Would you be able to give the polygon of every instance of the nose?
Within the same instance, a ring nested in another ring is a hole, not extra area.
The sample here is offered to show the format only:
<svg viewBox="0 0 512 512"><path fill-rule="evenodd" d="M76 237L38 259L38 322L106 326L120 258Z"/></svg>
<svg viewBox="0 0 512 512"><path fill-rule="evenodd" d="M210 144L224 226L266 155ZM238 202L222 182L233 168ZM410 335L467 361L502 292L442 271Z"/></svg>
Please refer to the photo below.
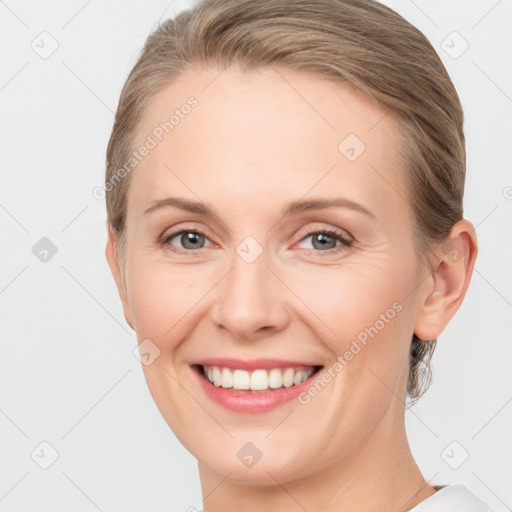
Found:
<svg viewBox="0 0 512 512"><path fill-rule="evenodd" d="M285 328L289 320L289 310L286 303L286 288L268 267L268 260L265 249L258 258L250 263L246 261L234 250L231 268L216 288L215 301L211 308L211 317L217 327L225 330L235 339L248 341L266 337Z"/></svg>

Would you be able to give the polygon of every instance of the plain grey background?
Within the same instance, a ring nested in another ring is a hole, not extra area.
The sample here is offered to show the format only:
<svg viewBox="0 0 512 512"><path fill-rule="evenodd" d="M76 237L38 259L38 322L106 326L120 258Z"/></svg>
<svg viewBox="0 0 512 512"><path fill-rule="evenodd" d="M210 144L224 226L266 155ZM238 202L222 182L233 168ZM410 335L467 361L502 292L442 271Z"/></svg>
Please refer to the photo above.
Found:
<svg viewBox="0 0 512 512"><path fill-rule="evenodd" d="M118 296L104 256L106 238L104 202L93 198L92 190L103 183L105 151L120 90L149 32L162 20L191 5L187 2L86 0L31 2L0 1L0 105L0 148L1 154L0 221L2 232L0 247L0 376L1 382L0 409L0 509L4 511L180 511L202 506L196 460L179 444L152 401L138 360L133 354L137 339L124 319ZM399 0L386 2L425 33L442 58L458 90L465 110L468 158L465 215L475 225L480 248L476 268L464 304L440 338L433 361L434 380L430 391L405 416L412 451L425 477L435 485L461 482L497 511L511 510L512 410L511 334L512 314L512 198L511 147L512 80L510 62L512 46L512 1Z"/></svg>

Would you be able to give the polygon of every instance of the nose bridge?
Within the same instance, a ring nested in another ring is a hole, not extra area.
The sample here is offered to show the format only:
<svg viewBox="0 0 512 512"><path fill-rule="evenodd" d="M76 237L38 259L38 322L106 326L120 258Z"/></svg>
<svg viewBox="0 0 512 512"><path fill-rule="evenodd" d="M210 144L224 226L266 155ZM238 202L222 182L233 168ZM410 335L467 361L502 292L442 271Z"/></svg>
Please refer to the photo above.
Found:
<svg viewBox="0 0 512 512"><path fill-rule="evenodd" d="M270 329L282 328L286 319L286 309L283 302L285 299L280 292L278 280L266 266L270 263L268 253L253 237L248 237L235 247L230 262L230 270L223 281L216 298L216 305L214 319L217 325L226 328L236 337L249 338L257 333L265 331L267 335Z"/></svg>

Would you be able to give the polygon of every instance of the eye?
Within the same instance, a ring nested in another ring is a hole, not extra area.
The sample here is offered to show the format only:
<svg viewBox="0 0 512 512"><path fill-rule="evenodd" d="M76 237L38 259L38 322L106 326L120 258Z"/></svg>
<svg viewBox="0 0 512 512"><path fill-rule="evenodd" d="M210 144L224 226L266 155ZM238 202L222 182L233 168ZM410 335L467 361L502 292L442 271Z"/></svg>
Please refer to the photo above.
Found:
<svg viewBox="0 0 512 512"><path fill-rule="evenodd" d="M321 229L311 232L309 229L307 235L301 234L302 238L301 243L310 238L313 246L305 249L329 254L336 253L345 250L353 245L353 241L345 237L343 232L333 229ZM208 238L200 231L193 229L182 229L165 235L161 243L164 246L168 246L172 251L180 253L194 252L212 245ZM205 245L207 241L209 245Z"/></svg>
<svg viewBox="0 0 512 512"><path fill-rule="evenodd" d="M353 245L353 240L346 238L342 232L334 229L320 229L309 234L301 239L301 243L310 238L311 238L312 245L312 249L321 252L330 254L339 252L345 250Z"/></svg>
<svg viewBox="0 0 512 512"><path fill-rule="evenodd" d="M205 242L209 239L202 233L195 230L187 230L185 229L165 235L161 245L166 245L176 252L182 252L195 251L205 247ZM176 244L177 243L181 244L181 247L175 248Z"/></svg>

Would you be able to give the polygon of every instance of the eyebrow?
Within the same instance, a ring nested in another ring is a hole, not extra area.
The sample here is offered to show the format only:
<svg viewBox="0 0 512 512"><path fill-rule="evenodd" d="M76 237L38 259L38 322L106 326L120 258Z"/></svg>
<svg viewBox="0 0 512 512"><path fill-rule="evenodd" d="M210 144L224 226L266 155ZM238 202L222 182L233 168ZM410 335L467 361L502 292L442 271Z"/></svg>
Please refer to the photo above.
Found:
<svg viewBox="0 0 512 512"><path fill-rule="evenodd" d="M327 208L340 207L350 209L366 215L376 220L376 216L372 212L362 205L358 203L345 198L338 198L334 199L318 199L294 201L287 204L283 212L283 216L288 216L308 211ZM208 206L204 203L176 197L170 197L160 200L154 201L152 205L144 211L144 215L148 214L163 207L170 206L175 207L188 212L217 217L217 215L212 208Z"/></svg>

